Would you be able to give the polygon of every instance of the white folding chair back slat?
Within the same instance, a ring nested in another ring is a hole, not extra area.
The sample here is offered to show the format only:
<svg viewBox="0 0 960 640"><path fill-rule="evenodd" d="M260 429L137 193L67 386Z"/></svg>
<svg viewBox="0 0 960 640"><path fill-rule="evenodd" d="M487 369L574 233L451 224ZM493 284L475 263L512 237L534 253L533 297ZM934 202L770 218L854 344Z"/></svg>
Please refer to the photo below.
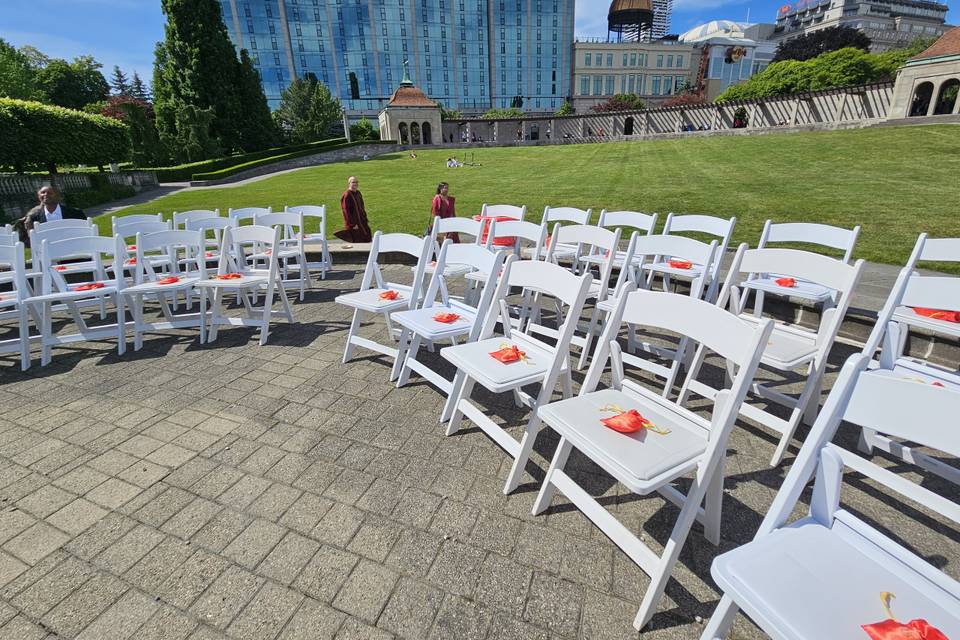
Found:
<svg viewBox="0 0 960 640"><path fill-rule="evenodd" d="M589 274L578 276L555 264L537 261L513 261L500 280L496 296L489 305L479 338L475 341L443 348L440 355L458 369L442 416L450 416L446 435L458 432L463 415L469 418L510 455L515 460L504 487L505 494L512 491L519 485L541 424L535 408L548 402L561 377L565 396L572 395L572 382L568 360L570 342L593 279ZM568 306L554 345L547 344L528 333L513 329L506 298L510 287L523 289L525 295L533 292L553 296ZM472 390L477 383L494 393L512 392L518 405L525 404L534 409L519 443L471 401ZM505 346L520 359L511 363L504 363L492 357L491 353L501 351ZM540 385L537 397L528 394L521 389L531 385ZM495 337L498 324L502 327L503 337Z"/></svg>
<svg viewBox="0 0 960 640"><path fill-rule="evenodd" d="M25 301L31 294L27 284L27 272L25 264L25 251L23 243L18 241L10 244L0 243L0 265L8 270L3 275L3 282L12 289L0 293L0 312L4 316L10 315L16 317L18 324L18 337L0 340L0 353L18 353L20 357L21 370L26 371L30 366L30 333L28 311Z"/></svg>
<svg viewBox="0 0 960 640"><path fill-rule="evenodd" d="M164 223L162 212L155 214L135 214L124 216L112 216L111 221L112 231L114 235L121 235L121 237L130 237L135 236L140 225L154 223Z"/></svg>
<svg viewBox="0 0 960 640"><path fill-rule="evenodd" d="M726 219L714 216L696 214L680 215L669 213L667 217L663 231L664 236L684 232L704 233L718 237L718 248L714 261L711 265L694 265L688 275L692 277L697 270L706 269L709 280L706 296L707 300L715 300L719 289L721 263L732 237L736 225L737 217ZM684 277L679 274L670 271L668 267L662 264L658 264L648 267L661 272L666 282L672 276Z"/></svg>
<svg viewBox="0 0 960 640"><path fill-rule="evenodd" d="M304 300L306 287L312 288L303 239L304 219L303 214L287 211L280 213L259 214L254 218L255 225L273 227L280 229L280 244L271 251L278 252L276 256L279 262L284 288L298 288L300 302ZM246 258L254 266L268 261L269 256L261 252L256 252ZM297 278L292 278L291 273L295 271Z"/></svg>
<svg viewBox="0 0 960 640"><path fill-rule="evenodd" d="M55 220L34 224L33 229L41 232L53 229L78 228L83 228L95 226L92 220L88 219L78 219L64 218L59 220Z"/></svg>
<svg viewBox="0 0 960 640"><path fill-rule="evenodd" d="M601 211L598 226L607 228L612 227L628 227L634 230L646 232L647 236L653 234L656 226L658 214L654 213L650 214L641 212L627 211L608 211L605 209Z"/></svg>
<svg viewBox="0 0 960 640"><path fill-rule="evenodd" d="M546 206L544 212L542 220L548 223L568 222L573 224L584 225L589 224L592 213L592 209L582 209L571 207L554 207Z"/></svg>
<svg viewBox="0 0 960 640"><path fill-rule="evenodd" d="M232 219L236 220L238 227L242 225L244 221L250 220L252 224L256 216L272 213L272 207L246 207L236 209L228 208L228 217Z"/></svg>
<svg viewBox="0 0 960 640"><path fill-rule="evenodd" d="M784 243L796 242L823 246L843 251L842 262L849 263L860 232L860 225L850 229L819 223L775 223L771 220L767 220L762 231L760 241L757 248L765 248L769 242Z"/></svg>
<svg viewBox="0 0 960 640"><path fill-rule="evenodd" d="M360 347L397 359L398 349L358 335L365 313L382 315L386 324L388 340L398 339L400 331L394 328L390 316L396 311L417 309L420 304L425 270L433 251L431 236L422 238L402 233L384 233L377 231L374 235L359 291L338 296L335 301L353 309L353 315L346 341L342 362L346 363L352 358L355 347ZM414 257L417 261L411 285L389 282L384 278L379 262L381 254L401 253Z"/></svg>
<svg viewBox="0 0 960 640"><path fill-rule="evenodd" d="M645 626L655 612L687 536L695 520L702 522L707 540L719 545L726 444L759 363L764 344L772 331L772 322L748 323L707 302L684 295L637 290L629 283L610 315L579 396L540 406L537 413L561 438L533 509L535 515L547 508L558 489L652 578L633 624L638 630ZM724 358L735 373L730 388L719 392L709 420L625 378L624 362L617 339L624 322L657 331L678 331L698 346L698 352L710 350ZM563 470L574 447L632 491L643 496L657 491L682 509L660 556L638 539L632 529L621 524ZM606 427L602 419L629 415L632 410L640 415L634 417L644 425L635 433L619 433ZM612 388L599 390L599 383L609 362L613 371ZM674 486L679 479L694 476L686 496Z"/></svg>
<svg viewBox="0 0 960 640"><path fill-rule="evenodd" d="M188 221L202 220L208 218L220 218L219 209L209 210L200 209L181 212L173 212L172 218L174 229L186 229Z"/></svg>
<svg viewBox="0 0 960 640"><path fill-rule="evenodd" d="M304 218L305 229L311 219L316 219L317 230L313 232L304 232L302 239L304 243L319 243L321 247L321 260L317 262L308 262L308 270L313 271L319 271L321 279L325 279L328 272L332 269L333 265L326 237L326 205L299 205L291 207L285 207L285 212L302 214Z"/></svg>
<svg viewBox="0 0 960 640"><path fill-rule="evenodd" d="M867 477L880 491L885 504L895 508L899 496L922 506L954 524L960 524L960 509L955 491L945 496L888 468L881 467L831 443L841 422L892 435L960 457L960 434L946 426L942 418L960 412L960 392L903 379L890 369L872 368L868 354L855 354L848 359L827 401L752 542L715 558L711 572L724 594L702 636L702 640L724 639L739 608L773 638L840 638L865 636L862 625L882 622L889 614L887 593L893 594L892 608L903 619L922 619L948 637L960 636L960 584L940 569L842 507L844 466ZM815 479L809 514L794 522L789 522L811 479ZM899 522L883 522L885 527L896 532Z"/></svg>
<svg viewBox="0 0 960 640"><path fill-rule="evenodd" d="M772 337L764 351L762 363L765 367L783 372L805 369L805 377L799 396L789 395L758 383L754 383L753 392L764 399L784 406L790 410L789 418L784 419L747 402L742 407L743 415L781 433L781 437L770 464L779 464L801 419L806 418L808 423L812 423L819 408L822 381L829 355L863 271L864 261L860 260L851 265L823 255L799 250L774 248L750 249L743 243L735 256L717 304L745 319L760 320L763 308L756 303L752 315L745 312L749 294L758 275L777 273L796 280L798 289L806 282L827 286L836 292L836 306L824 308L817 330L807 329L798 324L776 323ZM692 379L702 364L702 359L695 358L681 394L684 400L690 392L711 398L715 391Z"/></svg>
<svg viewBox="0 0 960 640"><path fill-rule="evenodd" d="M481 211L481 216L492 217L509 217L519 221L523 221L525 217L527 209L526 205L518 206L503 204L489 204L483 203Z"/></svg>
<svg viewBox="0 0 960 640"><path fill-rule="evenodd" d="M474 244L480 244L483 233L484 225L482 221L458 217L444 218L434 217L431 232L435 241L443 234L453 233L466 234L472 237ZM488 237L487 243L489 244L490 238Z"/></svg>

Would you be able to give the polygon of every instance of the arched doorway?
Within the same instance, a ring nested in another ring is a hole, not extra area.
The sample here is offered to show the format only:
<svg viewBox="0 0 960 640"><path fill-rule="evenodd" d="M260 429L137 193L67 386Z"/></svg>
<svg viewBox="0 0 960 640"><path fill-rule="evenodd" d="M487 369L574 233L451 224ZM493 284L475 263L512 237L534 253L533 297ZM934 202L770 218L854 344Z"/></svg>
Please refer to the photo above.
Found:
<svg viewBox="0 0 960 640"><path fill-rule="evenodd" d="M400 140L401 144L409 144L409 136L408 127L406 123L400 123L399 126Z"/></svg>
<svg viewBox="0 0 960 640"><path fill-rule="evenodd" d="M423 144L428 145L432 144L431 126L430 126L429 122L424 122L421 129L422 133Z"/></svg>
<svg viewBox="0 0 960 640"><path fill-rule="evenodd" d="M941 86L934 111L934 115L948 115L953 113L955 108L958 96L958 89L960 89L960 80L953 78L944 82Z"/></svg>
<svg viewBox="0 0 960 640"><path fill-rule="evenodd" d="M633 135L634 131L634 119L632 116L628 116L625 120L624 124L623 135L628 136Z"/></svg>
<svg viewBox="0 0 960 640"><path fill-rule="evenodd" d="M410 132L411 144L416 145L421 145L421 134L420 127L418 123L415 122L410 125Z"/></svg>
<svg viewBox="0 0 960 640"><path fill-rule="evenodd" d="M914 92L909 117L926 116L932 99L933 85L931 82L923 82L917 86Z"/></svg>

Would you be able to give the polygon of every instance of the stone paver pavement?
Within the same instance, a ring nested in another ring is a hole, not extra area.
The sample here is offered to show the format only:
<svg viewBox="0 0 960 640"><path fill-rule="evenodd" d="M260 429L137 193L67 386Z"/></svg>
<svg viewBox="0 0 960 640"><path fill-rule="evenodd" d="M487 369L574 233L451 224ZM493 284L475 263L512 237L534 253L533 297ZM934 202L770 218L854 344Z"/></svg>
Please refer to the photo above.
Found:
<svg viewBox="0 0 960 640"><path fill-rule="evenodd" d="M649 579L561 497L544 516L530 515L535 493L557 439L543 431L521 490L507 497L501 491L511 460L475 427L447 439L437 421L443 398L419 379L399 390L387 382L388 362L365 353L344 366L340 361L349 313L331 302L338 291L356 288L359 274L341 270L295 306L297 325L276 324L267 346L258 347L247 329L223 330L217 344L199 347L189 331L148 337L143 351L118 358L111 343L78 345L56 350L52 366L21 374L10 357L1 361L0 399L0 639L71 638L107 640L408 638L412 639L697 638L718 597L708 569L716 554L750 540L786 471L766 467L777 439L764 430L741 424L731 439L721 547L710 546L695 527L651 627L640 635L630 625ZM957 531L916 510L905 520L873 487L861 482L851 494L852 506L865 517L890 525L898 538L955 575L958 564ZM623 521L655 547L664 543L678 510L657 496L634 497L581 456L570 459L577 478ZM487 405L505 424L522 425L526 414L501 398L486 397ZM733 636L742 640L763 635L742 617ZM373 337L384 330L379 322L364 330ZM390 267L395 278L409 273L409 267ZM840 363L850 350L841 346L833 356ZM853 446L854 432L842 433L844 445Z"/></svg>

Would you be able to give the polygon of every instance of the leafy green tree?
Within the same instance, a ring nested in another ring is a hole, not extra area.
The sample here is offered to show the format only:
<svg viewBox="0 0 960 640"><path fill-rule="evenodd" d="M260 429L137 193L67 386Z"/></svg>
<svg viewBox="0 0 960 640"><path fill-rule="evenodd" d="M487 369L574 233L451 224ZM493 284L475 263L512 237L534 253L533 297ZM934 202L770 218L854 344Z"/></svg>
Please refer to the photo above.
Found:
<svg viewBox="0 0 960 640"><path fill-rule="evenodd" d="M519 119L524 117L524 113L521 109L514 107L503 109L492 108L483 114L482 118L491 120L498 119Z"/></svg>
<svg viewBox="0 0 960 640"><path fill-rule="evenodd" d="M100 70L102 66L91 55L78 56L71 64L61 59L53 59L36 74L38 87L45 97L44 102L72 109L81 109L89 103L105 100L109 94L109 85Z"/></svg>
<svg viewBox="0 0 960 640"><path fill-rule="evenodd" d="M350 126L351 141L379 140L380 136L379 132L368 119L362 118L359 122Z"/></svg>
<svg viewBox="0 0 960 640"><path fill-rule="evenodd" d="M149 101L151 97L149 90L136 71L134 71L131 82L130 91L130 95L138 100Z"/></svg>
<svg viewBox="0 0 960 640"><path fill-rule="evenodd" d="M341 120L342 112L340 102L333 97L326 85L318 81L315 75L308 73L305 77L296 79L282 92L280 105L275 113L276 120L291 142L303 143L325 138L333 127Z"/></svg>
<svg viewBox="0 0 960 640"><path fill-rule="evenodd" d="M130 86L129 81L126 75L118 65L114 65L111 79L109 84L113 90L115 95L125 96L130 95Z"/></svg>
<svg viewBox="0 0 960 640"><path fill-rule="evenodd" d="M156 54L153 87L158 130L163 141L169 145L178 145L177 154L193 156L201 149L221 148L229 152L241 148L241 131L244 109L256 109L256 105L241 105L239 93L239 63L222 18L220 3L216 0L161 0L161 7L166 17L165 37ZM178 147L183 140L191 140L190 152ZM206 121L210 131L201 134L200 129ZM188 128L181 132L180 125Z"/></svg>
<svg viewBox="0 0 960 640"><path fill-rule="evenodd" d="M459 120L464 118L462 110L447 109L442 103L438 103L441 111L441 120Z"/></svg>
<svg viewBox="0 0 960 640"><path fill-rule="evenodd" d="M600 113L641 110L645 108L645 104L641 98L635 94L619 94L613 96L604 102L592 107L592 111Z"/></svg>
<svg viewBox="0 0 960 640"><path fill-rule="evenodd" d="M326 84L318 82L315 87L310 109L310 121L314 123L318 139L325 139L335 135L342 135L343 109L339 100L333 96Z"/></svg>
<svg viewBox="0 0 960 640"><path fill-rule="evenodd" d="M243 48L240 53L237 90L240 102L243 106L240 133L240 145L243 150L250 151L268 148L276 145L279 137L279 133L271 115L263 90L259 73L256 69L247 51Z"/></svg>
<svg viewBox="0 0 960 640"><path fill-rule="evenodd" d="M6 97L22 99L33 99L37 92L35 72L28 57L23 52L18 50L0 38L0 97Z"/></svg>
<svg viewBox="0 0 960 640"><path fill-rule="evenodd" d="M872 41L862 32L857 29L842 26L823 29L805 34L780 43L774 57L773 62L788 60L795 60L802 61L814 58L821 54L846 48L857 48L868 52Z"/></svg>
<svg viewBox="0 0 960 640"><path fill-rule="evenodd" d="M29 66L36 70L44 68L51 60L51 58L32 45L24 45L19 48L19 52L27 58Z"/></svg>
<svg viewBox="0 0 960 640"><path fill-rule="evenodd" d="M556 111L555 116L566 116L575 114L575 110L572 104L569 100L564 100L564 101L560 108Z"/></svg>

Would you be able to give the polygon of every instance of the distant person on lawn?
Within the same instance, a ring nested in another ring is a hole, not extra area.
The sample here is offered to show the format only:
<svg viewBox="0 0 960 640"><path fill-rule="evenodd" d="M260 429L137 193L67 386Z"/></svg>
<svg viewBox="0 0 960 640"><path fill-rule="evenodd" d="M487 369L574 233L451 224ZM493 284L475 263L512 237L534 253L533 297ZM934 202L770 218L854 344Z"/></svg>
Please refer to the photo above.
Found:
<svg viewBox="0 0 960 640"><path fill-rule="evenodd" d="M56 187L48 185L40 188L37 194L39 205L33 208L22 218L14 223L14 227L18 230L21 241L29 247L29 233L36 224L65 219L88 219L82 210L62 205L62 197Z"/></svg>
<svg viewBox="0 0 960 640"><path fill-rule="evenodd" d="M455 208L455 198L448 195L449 186L446 182L442 182L438 185L436 194L433 199L432 204L432 214L433 218L451 218L456 217ZM459 235L455 232L443 234L454 243L460 243Z"/></svg>
<svg viewBox="0 0 960 640"><path fill-rule="evenodd" d="M334 233L337 237L346 242L359 243L367 243L372 242L372 235L369 225L362 195L358 188L359 184L356 177L351 176L348 180L348 188L341 196L341 207L345 228Z"/></svg>

